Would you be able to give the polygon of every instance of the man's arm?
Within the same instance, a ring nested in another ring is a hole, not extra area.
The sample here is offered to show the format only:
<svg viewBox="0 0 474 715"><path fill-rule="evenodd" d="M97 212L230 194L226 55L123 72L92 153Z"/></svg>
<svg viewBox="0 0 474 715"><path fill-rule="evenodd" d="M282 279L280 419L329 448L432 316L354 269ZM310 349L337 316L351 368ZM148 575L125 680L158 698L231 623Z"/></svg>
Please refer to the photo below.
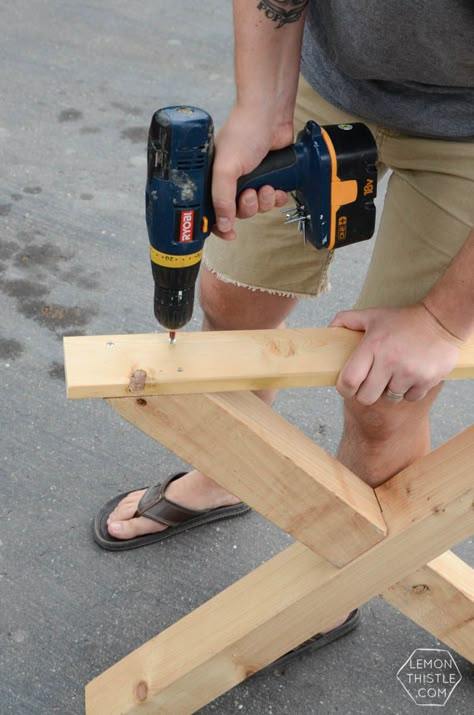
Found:
<svg viewBox="0 0 474 715"><path fill-rule="evenodd" d="M387 387L394 393L405 395L405 399L415 401L423 398L430 389L441 382L456 365L460 345L474 333L474 231L471 231L462 249L422 303L412 307L396 309L371 309L339 312L330 326L366 331L364 338L339 375L337 386L340 393L347 399L355 397L362 404L371 405L381 397Z"/></svg>
<svg viewBox="0 0 474 715"><path fill-rule="evenodd" d="M231 113L216 140L216 155L214 163L212 195L217 218L218 236L229 239L236 237L232 228L236 213L235 199L237 178L255 168L270 150L284 147L293 142L293 119L299 72L304 21L308 0L234 0L235 69L236 101ZM286 194L264 186L258 194L252 190L245 191L240 203L242 217L253 216L258 210L265 211L286 202Z"/></svg>
<svg viewBox="0 0 474 715"><path fill-rule="evenodd" d="M278 125L292 126L300 64L302 39L305 14L308 0L289 0L277 2L273 0L234 0L235 74L237 94L237 105L250 110L262 112L266 117L271 129L274 122Z"/></svg>

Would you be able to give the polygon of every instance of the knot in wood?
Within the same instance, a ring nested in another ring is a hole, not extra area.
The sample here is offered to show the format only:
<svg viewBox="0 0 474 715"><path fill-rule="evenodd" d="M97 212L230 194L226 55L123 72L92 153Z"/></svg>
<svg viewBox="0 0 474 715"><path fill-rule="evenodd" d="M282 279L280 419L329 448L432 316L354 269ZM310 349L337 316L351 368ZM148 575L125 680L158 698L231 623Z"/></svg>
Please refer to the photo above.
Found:
<svg viewBox="0 0 474 715"><path fill-rule="evenodd" d="M417 595L426 593L426 592L430 591L430 589L428 585L424 584L417 584L412 587L412 591Z"/></svg>
<svg viewBox="0 0 474 715"><path fill-rule="evenodd" d="M290 340L286 338L278 339L273 338L266 341L266 346L269 352L279 357L287 358L291 357L296 354L296 350L293 344Z"/></svg>

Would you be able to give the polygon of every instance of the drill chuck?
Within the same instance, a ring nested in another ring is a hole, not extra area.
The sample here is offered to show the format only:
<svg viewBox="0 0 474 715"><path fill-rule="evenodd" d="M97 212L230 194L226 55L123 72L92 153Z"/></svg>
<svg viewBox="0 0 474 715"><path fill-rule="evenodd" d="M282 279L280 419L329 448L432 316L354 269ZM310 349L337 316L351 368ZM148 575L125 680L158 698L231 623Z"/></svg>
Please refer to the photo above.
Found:
<svg viewBox="0 0 474 715"><path fill-rule="evenodd" d="M154 300L154 314L159 324L171 332L183 328L191 319L193 314L195 285L197 280L199 269L199 263L189 267L182 268L178 270L160 266L152 263L152 268L155 285Z"/></svg>

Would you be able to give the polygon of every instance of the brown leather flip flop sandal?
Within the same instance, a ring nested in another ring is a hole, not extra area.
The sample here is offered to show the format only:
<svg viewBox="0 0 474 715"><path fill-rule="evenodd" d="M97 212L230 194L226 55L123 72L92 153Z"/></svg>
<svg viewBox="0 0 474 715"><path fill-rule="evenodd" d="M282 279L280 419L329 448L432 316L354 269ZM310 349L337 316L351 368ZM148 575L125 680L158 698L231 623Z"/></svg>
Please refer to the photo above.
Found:
<svg viewBox="0 0 474 715"><path fill-rule="evenodd" d="M344 622L326 633L318 633L308 639L273 662L253 674L251 677L257 678L272 673L283 675L288 664L303 654L312 652L320 649L347 634L357 627L360 623L360 614L359 609L354 609L349 615Z"/></svg>
<svg viewBox="0 0 474 715"><path fill-rule="evenodd" d="M143 516L159 523L168 525L167 529L157 533L140 536L126 540L116 539L108 533L107 519L122 499L136 489L121 494L108 501L98 512L93 522L93 537L97 544L106 550L119 551L137 548L162 541L186 530L219 520L238 516L250 511L250 507L242 502L232 506L226 506L204 510L193 510L180 505L166 498L165 491L171 482L184 476L187 472L180 472L169 477L161 483L148 488L139 503L135 517Z"/></svg>
<svg viewBox="0 0 474 715"><path fill-rule="evenodd" d="M312 652L321 648L347 634L359 625L360 621L360 614L359 609L354 609L349 615L344 622L329 631L325 633L318 633L307 640L294 649L288 652L261 671L263 675L265 670L272 669L283 670L290 661L306 652Z"/></svg>

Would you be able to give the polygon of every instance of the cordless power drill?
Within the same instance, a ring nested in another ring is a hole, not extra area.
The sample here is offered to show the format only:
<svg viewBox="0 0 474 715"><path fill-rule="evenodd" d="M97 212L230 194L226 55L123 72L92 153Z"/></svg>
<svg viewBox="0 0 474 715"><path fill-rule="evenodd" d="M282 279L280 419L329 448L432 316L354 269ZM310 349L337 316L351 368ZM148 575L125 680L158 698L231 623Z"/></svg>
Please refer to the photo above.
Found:
<svg viewBox="0 0 474 715"><path fill-rule="evenodd" d="M154 309L156 319L170 334L170 342L174 341L175 331L189 323L193 313L194 293L205 240L216 221L211 196L211 185L214 144L212 118L204 111L195 107L173 106L158 110L153 116L149 129L146 196L146 218L150 245L152 269L155 284ZM293 194L297 206L286 212L287 222L295 222L307 240L318 249L332 249L368 239L373 235L375 224L376 169L377 153L375 141L368 127L361 123L321 126L310 120L299 133L295 144L269 153L255 170L239 179L236 199L247 188L258 189L266 184Z"/></svg>

